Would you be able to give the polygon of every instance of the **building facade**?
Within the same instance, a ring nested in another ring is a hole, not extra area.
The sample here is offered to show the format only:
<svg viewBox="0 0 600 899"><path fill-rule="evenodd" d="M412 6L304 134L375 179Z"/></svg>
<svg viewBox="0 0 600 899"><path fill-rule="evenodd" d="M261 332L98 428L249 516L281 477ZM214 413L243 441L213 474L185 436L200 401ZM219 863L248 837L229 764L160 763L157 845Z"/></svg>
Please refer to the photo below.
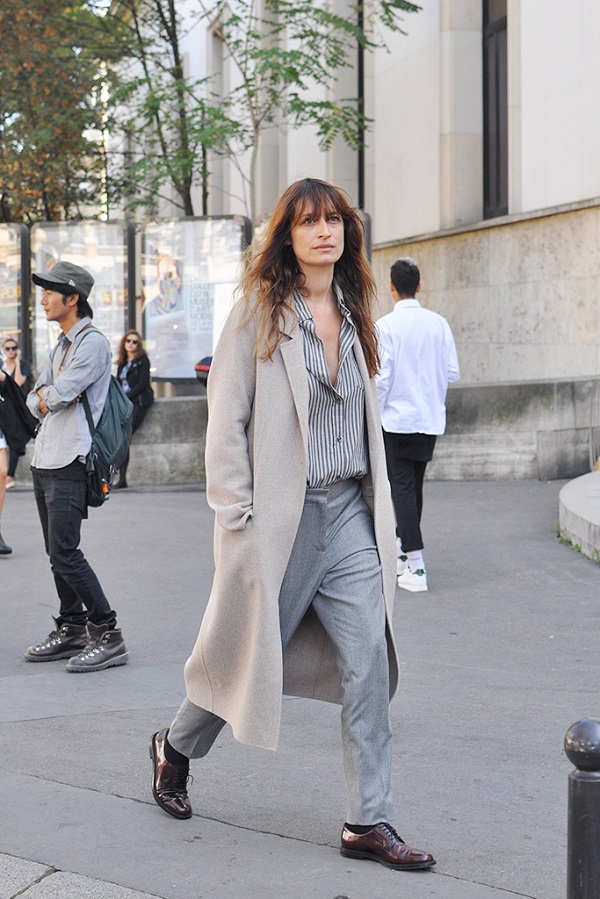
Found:
<svg viewBox="0 0 600 899"><path fill-rule="evenodd" d="M462 384L497 383L595 376L600 369L600 249L600 118L596 113L600 84L600 64L593 45L600 28L600 5L590 0L421 0L421 12L405 16L405 34L387 34L388 49L365 54L362 69L356 60L342 71L334 92L340 97L356 96L360 86L371 125L363 154L356 153L338 141L328 153L320 152L314 127L294 129L277 120L263 131L256 162L256 221L268 214L277 195L291 181L306 175L328 179L346 189L356 204L362 203L372 222L372 256L380 294L378 315L389 311L388 266L400 255L413 255L422 269L422 301L446 316L453 326L461 359ZM184 42L186 71L199 78L211 73L224 96L236 82L235 68L219 41L218 22L191 29ZM221 155L210 155L209 214L249 213L240 171L249 160L241 158L237 167ZM160 216L175 214L163 200L156 211ZM338 10L348 9L347 0L334 0Z"/></svg>

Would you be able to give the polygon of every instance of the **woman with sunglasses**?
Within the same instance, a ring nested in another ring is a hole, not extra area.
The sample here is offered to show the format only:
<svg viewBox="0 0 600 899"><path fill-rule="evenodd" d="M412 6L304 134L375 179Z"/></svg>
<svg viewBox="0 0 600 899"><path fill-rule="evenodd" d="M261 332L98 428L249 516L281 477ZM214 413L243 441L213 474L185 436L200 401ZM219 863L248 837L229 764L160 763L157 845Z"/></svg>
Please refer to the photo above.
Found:
<svg viewBox="0 0 600 899"><path fill-rule="evenodd" d="M132 422L132 434L139 428L149 407L154 402L154 395L151 385L149 359L143 347L141 335L135 330L130 330L125 333L119 345L117 356L117 377L124 391L132 402L134 406ZM128 488L126 476L129 459L129 453L120 469L119 480L115 485L116 488Z"/></svg>
<svg viewBox="0 0 600 899"><path fill-rule="evenodd" d="M32 372L30 364L26 359L22 358L18 342L15 338L6 338L3 343L3 354L2 371L11 378L25 401L30 388ZM26 440L24 444L21 439L17 439L17 435L6 433L6 437L8 444L8 469L6 483L6 489L8 490L14 487L14 481L19 457L24 455Z"/></svg>

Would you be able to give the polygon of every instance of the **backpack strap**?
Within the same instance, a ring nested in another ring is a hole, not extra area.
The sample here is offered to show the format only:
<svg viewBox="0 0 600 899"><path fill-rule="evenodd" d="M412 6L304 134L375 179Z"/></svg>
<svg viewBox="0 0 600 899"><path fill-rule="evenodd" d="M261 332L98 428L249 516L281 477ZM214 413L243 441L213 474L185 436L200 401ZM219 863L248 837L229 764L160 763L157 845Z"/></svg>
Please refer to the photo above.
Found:
<svg viewBox="0 0 600 899"><path fill-rule="evenodd" d="M96 429L94 425L89 402L86 391L84 391L81 396L81 400L83 404L84 408L89 429L92 436L93 437Z"/></svg>
<svg viewBox="0 0 600 899"><path fill-rule="evenodd" d="M81 395L81 400L83 404L89 429L93 438L96 429L94 425L89 402L87 395L87 391L84 391ZM81 330L77 336L79 337L86 331L93 330L102 333L98 329L94 327L93 323L90 323ZM80 339L78 346L81 342Z"/></svg>

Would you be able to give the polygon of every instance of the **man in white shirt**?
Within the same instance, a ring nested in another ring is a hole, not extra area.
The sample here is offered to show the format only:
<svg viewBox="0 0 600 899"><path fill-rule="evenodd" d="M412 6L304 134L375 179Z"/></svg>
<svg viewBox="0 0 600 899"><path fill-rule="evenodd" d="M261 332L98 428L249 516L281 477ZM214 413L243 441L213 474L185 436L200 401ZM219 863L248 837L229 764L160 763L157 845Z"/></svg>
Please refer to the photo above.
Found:
<svg viewBox="0 0 600 899"><path fill-rule="evenodd" d="M396 302L394 310L377 322L379 336L380 370L376 377L378 398L384 436L388 471L397 524L397 581L399 587L415 592L427 591L427 577L422 551L424 546L420 526L423 501L423 483L427 464L432 458L437 435L444 434L446 421L446 396L448 384L458 380L460 375L455 342L448 322L441 315L422 307L415 295L420 291L420 273L417 264L411 258L400 258L391 267L391 293Z"/></svg>

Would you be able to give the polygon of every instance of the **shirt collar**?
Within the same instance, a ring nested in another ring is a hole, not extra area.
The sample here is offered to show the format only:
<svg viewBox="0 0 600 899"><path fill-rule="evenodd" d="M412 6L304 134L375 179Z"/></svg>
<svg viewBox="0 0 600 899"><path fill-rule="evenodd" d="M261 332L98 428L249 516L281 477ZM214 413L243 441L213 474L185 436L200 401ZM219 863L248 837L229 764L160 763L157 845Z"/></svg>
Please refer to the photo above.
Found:
<svg viewBox="0 0 600 899"><path fill-rule="evenodd" d="M91 324L91 319L89 316L85 316L77 321L76 323L66 334L62 333L61 338L66 338L71 344L79 334L87 325Z"/></svg>
<svg viewBox="0 0 600 899"><path fill-rule="evenodd" d="M314 322L311 313L302 297L298 291L294 291L293 297L294 301L294 305L298 320L299 325L304 325Z"/></svg>
<svg viewBox="0 0 600 899"><path fill-rule="evenodd" d="M395 304L395 310L410 308L420 308L421 306L420 302L415 298L405 299L397 300Z"/></svg>
<svg viewBox="0 0 600 899"><path fill-rule="evenodd" d="M293 292L294 302L299 324L304 326L307 324L314 323L310 310L298 290ZM333 286L336 296L340 312L349 325L354 329L355 327L350 311L344 301L342 291L334 281Z"/></svg>

